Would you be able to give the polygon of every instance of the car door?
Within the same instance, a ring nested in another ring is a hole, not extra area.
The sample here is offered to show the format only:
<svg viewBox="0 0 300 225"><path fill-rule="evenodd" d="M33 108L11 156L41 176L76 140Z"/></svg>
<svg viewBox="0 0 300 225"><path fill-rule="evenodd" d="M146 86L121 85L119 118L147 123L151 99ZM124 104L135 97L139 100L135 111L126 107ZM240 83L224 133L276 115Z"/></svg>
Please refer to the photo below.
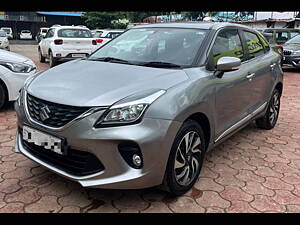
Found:
<svg viewBox="0 0 300 225"><path fill-rule="evenodd" d="M242 33L243 40L246 45L246 59L244 63L248 68L247 72L247 76L248 80L247 85L249 104L246 109L247 112L250 113L254 112L266 103L269 90L271 89L272 81L271 83L272 72L272 68L275 67L276 61L276 57L274 57L274 53L270 51L270 48L267 42L263 42L263 38L254 32L247 30L243 30Z"/></svg>
<svg viewBox="0 0 300 225"><path fill-rule="evenodd" d="M54 35L54 29L52 28L53 29L49 29L44 39L41 40L41 49L44 56L48 55L49 46L52 38Z"/></svg>
<svg viewBox="0 0 300 225"><path fill-rule="evenodd" d="M235 125L247 117L247 108L249 104L249 96L250 90L248 85L249 81L247 77L248 67L244 62L245 58L244 48L238 29L231 29L227 28L218 32L217 36L211 49L209 63L215 66L219 58L226 56L236 57L240 58L242 62L240 67L238 70L224 73L222 78L214 77L215 88L215 127L216 141L222 137Z"/></svg>

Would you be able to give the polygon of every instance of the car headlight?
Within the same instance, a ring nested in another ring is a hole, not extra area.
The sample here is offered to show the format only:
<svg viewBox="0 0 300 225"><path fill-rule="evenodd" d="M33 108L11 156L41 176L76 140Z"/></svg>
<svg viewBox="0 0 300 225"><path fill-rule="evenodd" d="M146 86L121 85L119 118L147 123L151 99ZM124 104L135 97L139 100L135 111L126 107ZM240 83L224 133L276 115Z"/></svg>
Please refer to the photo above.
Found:
<svg viewBox="0 0 300 225"><path fill-rule="evenodd" d="M28 64L22 63L17 63L4 61L0 61L0 65L5 67L13 72L20 73L28 73L35 69L36 68Z"/></svg>
<svg viewBox="0 0 300 225"><path fill-rule="evenodd" d="M95 124L95 128L111 126L127 125L139 122L141 120L142 116L147 108L157 99L167 91L164 90L151 90L143 92L137 95L130 96L116 103L109 108L99 119Z"/></svg>
<svg viewBox="0 0 300 225"><path fill-rule="evenodd" d="M300 54L300 50L296 51L292 51L292 54L295 55L296 55Z"/></svg>

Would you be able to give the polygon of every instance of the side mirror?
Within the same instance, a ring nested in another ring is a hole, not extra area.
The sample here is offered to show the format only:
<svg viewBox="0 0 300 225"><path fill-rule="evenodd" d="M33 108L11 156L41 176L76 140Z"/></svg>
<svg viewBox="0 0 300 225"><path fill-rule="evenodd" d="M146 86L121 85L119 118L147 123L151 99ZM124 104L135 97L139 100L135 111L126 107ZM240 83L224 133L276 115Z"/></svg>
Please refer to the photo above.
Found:
<svg viewBox="0 0 300 225"><path fill-rule="evenodd" d="M216 69L216 76L220 78L223 76L224 72L228 72L237 70L239 69L241 64L241 60L239 58L235 57L231 57L223 56L225 57L221 57L217 62Z"/></svg>

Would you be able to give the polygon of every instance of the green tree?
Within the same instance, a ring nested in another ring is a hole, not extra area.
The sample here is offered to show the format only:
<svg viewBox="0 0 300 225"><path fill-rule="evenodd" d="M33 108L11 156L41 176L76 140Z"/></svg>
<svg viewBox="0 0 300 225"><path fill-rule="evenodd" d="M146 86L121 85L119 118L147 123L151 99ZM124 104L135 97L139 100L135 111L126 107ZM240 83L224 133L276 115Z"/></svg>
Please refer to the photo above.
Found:
<svg viewBox="0 0 300 225"><path fill-rule="evenodd" d="M204 20L202 19L206 16L204 15L208 12L198 11L190 11L188 12L182 12L182 14L185 19L192 20Z"/></svg>

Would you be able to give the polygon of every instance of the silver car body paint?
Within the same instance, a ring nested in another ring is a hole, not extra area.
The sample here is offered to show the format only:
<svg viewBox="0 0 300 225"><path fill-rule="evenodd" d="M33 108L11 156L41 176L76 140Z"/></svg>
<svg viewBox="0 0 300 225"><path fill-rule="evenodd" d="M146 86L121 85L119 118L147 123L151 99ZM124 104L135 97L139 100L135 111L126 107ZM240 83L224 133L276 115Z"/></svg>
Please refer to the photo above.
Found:
<svg viewBox="0 0 300 225"><path fill-rule="evenodd" d="M144 25L139 27L174 27L210 29L209 33L196 65L189 68L181 69L154 68L140 66L82 60L72 61L45 71L35 78L28 86L27 92L35 97L60 104L78 106L100 107L92 113L83 116L62 129L53 129L41 126L29 118L23 105L15 104L18 120L18 126L20 131L25 124L49 134L61 136L66 138L70 147L92 153L103 163L105 169L98 173L87 176L76 177L40 160L26 150L22 144L20 132L17 132L16 145L16 152L20 152L33 160L55 172L70 179L77 181L83 186L90 187L125 189L143 188L162 184L170 151L176 135L185 120L192 116L200 113L209 120L209 136L208 151L228 138L251 121L265 113L267 104L276 85L282 82L283 73L279 64L280 57L271 49L268 53L250 60L242 62L238 70L224 73L223 78L217 78L212 71L207 70L205 66L207 55L213 39L218 31L224 28L229 27L252 30L244 26L222 23L176 23L174 24L156 24ZM153 89L167 91L148 107L140 122L132 125L97 128L93 126L110 106L123 99ZM128 140L133 141L139 145L145 162L141 169L133 169L127 164L118 151L118 144ZM254 73L254 77L248 78L246 77ZM270 67L274 62L276 66Z"/></svg>

